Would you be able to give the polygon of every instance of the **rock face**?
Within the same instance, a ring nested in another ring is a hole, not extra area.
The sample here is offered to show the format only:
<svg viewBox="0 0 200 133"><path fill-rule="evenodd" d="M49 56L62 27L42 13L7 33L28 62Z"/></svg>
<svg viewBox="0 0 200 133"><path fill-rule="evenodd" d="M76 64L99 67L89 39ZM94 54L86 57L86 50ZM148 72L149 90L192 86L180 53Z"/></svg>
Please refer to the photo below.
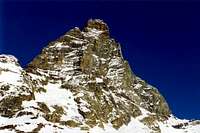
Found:
<svg viewBox="0 0 200 133"><path fill-rule="evenodd" d="M0 55L0 60L0 119L8 122L2 123L0 129L18 132L53 132L55 129L58 132L90 132L97 127L103 131L106 131L108 125L112 126L112 130L106 132L129 132L120 128L125 125L130 127L133 118L142 124L146 129L141 128L141 132L161 132L162 130L159 124L168 121L172 116L168 105L163 97L158 90L136 76L132 71L127 61L123 59L119 43L110 37L108 26L102 20L96 19L94 20L90 19L82 31L77 27L71 30L59 38L55 41L49 43L35 59L29 64L27 68L23 70L19 65L13 56ZM25 129L31 123L31 128ZM6 119L8 118L12 119L12 122ZM19 120L25 119L24 122ZM71 131L69 127L73 128Z"/></svg>

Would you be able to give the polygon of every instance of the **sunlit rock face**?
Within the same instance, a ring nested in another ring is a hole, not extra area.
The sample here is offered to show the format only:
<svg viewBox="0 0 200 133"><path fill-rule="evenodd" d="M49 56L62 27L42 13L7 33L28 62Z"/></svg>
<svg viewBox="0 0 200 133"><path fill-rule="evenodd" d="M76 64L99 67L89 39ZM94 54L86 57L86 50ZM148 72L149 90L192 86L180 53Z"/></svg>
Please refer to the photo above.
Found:
<svg viewBox="0 0 200 133"><path fill-rule="evenodd" d="M17 132L21 131L26 132L68 132L73 133L82 132L107 132L121 132L125 133L132 130L136 129L140 132L161 132L164 123L175 121L165 100L155 87L153 87L135 75L132 71L127 61L123 57L121 51L120 44L110 37L109 29L106 23L98 19L90 19L82 31L76 27L54 41L49 43L33 61L24 69L21 68L16 59L12 56L0 55L0 110L0 122L0 130L8 130Z"/></svg>

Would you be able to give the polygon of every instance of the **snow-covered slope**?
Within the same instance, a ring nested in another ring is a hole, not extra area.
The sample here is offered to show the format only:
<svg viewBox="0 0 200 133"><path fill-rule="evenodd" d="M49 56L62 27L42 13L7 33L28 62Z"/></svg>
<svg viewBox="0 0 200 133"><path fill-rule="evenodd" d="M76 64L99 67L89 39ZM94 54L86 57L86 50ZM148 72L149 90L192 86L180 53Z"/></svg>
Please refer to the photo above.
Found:
<svg viewBox="0 0 200 133"><path fill-rule="evenodd" d="M97 19L93 20L89 20L87 24L82 31L77 27L71 30L59 38L55 41L49 43L35 59L30 63L26 69L21 68L16 58L9 55L0 55L0 132L4 133L11 132L37 132L44 133L48 132L79 133L150 133L154 132L157 133L200 133L200 121L191 121L178 119L172 115L166 101L156 88L150 85L135 75L132 71L127 61L123 59L119 43L110 37L108 26L102 20Z"/></svg>

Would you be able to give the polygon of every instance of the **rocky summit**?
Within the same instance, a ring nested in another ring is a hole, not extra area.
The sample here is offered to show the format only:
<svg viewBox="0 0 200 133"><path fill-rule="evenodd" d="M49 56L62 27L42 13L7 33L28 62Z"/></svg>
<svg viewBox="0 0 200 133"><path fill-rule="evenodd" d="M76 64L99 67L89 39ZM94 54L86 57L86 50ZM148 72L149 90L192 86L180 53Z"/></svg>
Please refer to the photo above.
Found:
<svg viewBox="0 0 200 133"><path fill-rule="evenodd" d="M84 28L80 29L76 27L54 41L49 43L33 61L28 64L27 68L22 68L15 57L8 55L0 55L0 132L5 133L59 133L187 133L200 133L200 121L181 120L175 117L171 112L168 105L163 96L159 93L157 89L135 75L131 69L128 63L123 57L119 43L110 37L109 29L106 23L98 19L90 19Z"/></svg>

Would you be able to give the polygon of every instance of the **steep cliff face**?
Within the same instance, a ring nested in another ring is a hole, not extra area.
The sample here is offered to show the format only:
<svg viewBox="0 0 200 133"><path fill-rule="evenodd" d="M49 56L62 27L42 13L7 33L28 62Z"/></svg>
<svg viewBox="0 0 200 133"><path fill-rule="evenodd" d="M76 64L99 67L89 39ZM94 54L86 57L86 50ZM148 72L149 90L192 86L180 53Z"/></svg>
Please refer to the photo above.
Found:
<svg viewBox="0 0 200 133"><path fill-rule="evenodd" d="M92 20L92 18L82 30L76 27L65 34L55 41L49 43L42 51L28 66L25 70L21 68L14 57L2 55L0 57L0 111L1 119L7 122L0 123L0 129L4 130L17 132L21 131L26 132L78 132L121 132L125 133L135 129L135 132L162 132L163 126L170 126L172 130L183 131L182 128L187 126L182 123L188 123L188 121L182 121L178 122L172 115L166 101L156 88L148 84L133 73L127 61L123 59L119 43L110 37L108 25L98 19ZM173 126L183 124L179 129L174 128L171 124L173 120L177 122Z"/></svg>

